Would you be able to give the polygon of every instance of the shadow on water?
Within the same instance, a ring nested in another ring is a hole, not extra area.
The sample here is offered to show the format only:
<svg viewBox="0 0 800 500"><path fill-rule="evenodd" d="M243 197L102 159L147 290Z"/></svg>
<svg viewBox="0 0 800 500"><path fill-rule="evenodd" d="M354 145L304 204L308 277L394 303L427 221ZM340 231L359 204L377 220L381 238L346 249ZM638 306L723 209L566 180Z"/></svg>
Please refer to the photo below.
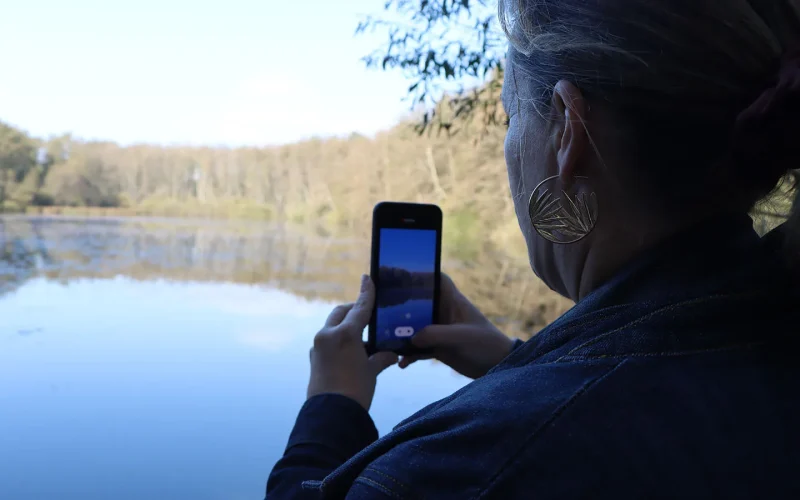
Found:
<svg viewBox="0 0 800 500"><path fill-rule="evenodd" d="M32 278L42 278L63 283L81 279L107 279L122 276L137 280L166 280L184 282L230 282L273 287L306 298L339 302L350 301L357 295L359 275L368 270L370 242L285 226L262 223L144 218L119 219L85 218L0 217L0 295L11 293ZM443 270L451 276L465 294L510 335L528 338L571 306L569 302L555 295L534 277L527 264L503 257L499 251L487 248L471 261L443 258Z"/></svg>

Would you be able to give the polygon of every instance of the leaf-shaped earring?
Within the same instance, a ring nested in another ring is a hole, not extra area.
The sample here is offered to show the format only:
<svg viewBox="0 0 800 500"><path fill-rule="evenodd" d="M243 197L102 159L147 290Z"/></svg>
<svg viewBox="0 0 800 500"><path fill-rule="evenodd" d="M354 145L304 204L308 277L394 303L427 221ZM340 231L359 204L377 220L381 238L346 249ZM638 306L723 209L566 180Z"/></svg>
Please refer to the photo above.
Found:
<svg viewBox="0 0 800 500"><path fill-rule="evenodd" d="M553 176L544 180L536 187L531 195L529 203L529 216L532 224L539 235L551 242L559 244L568 244L578 242L587 236L594 228L597 220L598 212L597 196L588 185L588 177L575 177L569 187L559 187L559 176Z"/></svg>

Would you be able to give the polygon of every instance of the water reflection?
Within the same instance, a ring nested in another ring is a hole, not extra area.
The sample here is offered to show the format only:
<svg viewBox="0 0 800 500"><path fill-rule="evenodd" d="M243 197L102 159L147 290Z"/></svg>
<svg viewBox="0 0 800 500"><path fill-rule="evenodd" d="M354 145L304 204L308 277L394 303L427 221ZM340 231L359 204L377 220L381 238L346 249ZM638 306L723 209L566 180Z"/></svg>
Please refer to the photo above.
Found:
<svg viewBox="0 0 800 500"><path fill-rule="evenodd" d="M359 274L369 267L367 243L275 226L208 221L59 219L0 217L0 494L3 498L158 499L221 499L260 498L267 472L281 453L298 408L303 403L308 374L308 347L332 304L356 297ZM477 262L446 261L446 266L467 294L514 332L530 332L546 321L560 303L538 293L539 287L521 267L486 254ZM382 433L428 403L444 397L468 382L441 364L425 361L403 371L393 367L381 376L372 414Z"/></svg>
<svg viewBox="0 0 800 500"><path fill-rule="evenodd" d="M163 280L141 281L123 277L101 280L75 279L64 285L38 276L0 300L0 497L18 499L58 498L90 500L123 499L217 499L260 498L268 471L280 456L296 413L303 402L308 375L308 351L314 333L331 309L328 302L306 299L271 288L219 283L177 283ZM463 386L467 381L440 364L426 363L409 370L390 369L381 377L372 415L383 434L409 414Z"/></svg>
<svg viewBox="0 0 800 500"><path fill-rule="evenodd" d="M11 217L0 220L0 293L7 293L34 276L65 282L77 279L126 276L136 280L166 279L185 282L227 282L268 285L308 299L321 299L334 302L349 301L357 294L358 276L368 268L368 242L300 231L293 228L259 223L233 223L225 221L180 221L165 219L60 219ZM571 305L548 291L532 274L527 264L506 258L492 248L485 248L474 261L465 262L445 258L443 267L469 297L510 335L526 338L553 320Z"/></svg>

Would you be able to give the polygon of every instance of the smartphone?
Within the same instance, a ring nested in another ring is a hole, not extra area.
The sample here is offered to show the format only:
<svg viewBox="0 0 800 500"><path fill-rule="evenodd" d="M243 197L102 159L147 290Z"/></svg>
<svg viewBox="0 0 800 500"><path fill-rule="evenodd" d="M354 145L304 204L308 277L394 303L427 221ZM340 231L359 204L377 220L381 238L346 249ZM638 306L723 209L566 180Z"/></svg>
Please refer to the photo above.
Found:
<svg viewBox="0 0 800 500"><path fill-rule="evenodd" d="M373 214L371 265L371 277L376 287L376 301L369 327L367 349L371 353L382 351L391 351L403 355L421 352L410 343L414 335L437 320L439 309L440 271L442 228L442 212L437 205L406 203L382 202L375 206Z"/></svg>

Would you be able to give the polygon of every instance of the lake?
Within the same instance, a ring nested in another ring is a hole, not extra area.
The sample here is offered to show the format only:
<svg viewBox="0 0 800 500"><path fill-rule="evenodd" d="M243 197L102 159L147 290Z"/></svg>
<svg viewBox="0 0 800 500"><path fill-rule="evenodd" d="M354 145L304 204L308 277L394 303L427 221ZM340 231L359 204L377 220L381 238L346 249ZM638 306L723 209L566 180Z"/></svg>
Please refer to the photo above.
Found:
<svg viewBox="0 0 800 500"><path fill-rule="evenodd" d="M355 298L360 271L367 269L368 251L358 242L274 226L206 221L60 219L5 217L0 223L0 499L262 499L267 474L281 454L298 409L303 404L308 375L308 353L313 337L336 301L326 297ZM468 382L440 363L422 362L403 372L393 367L381 376L372 412L381 434L407 416Z"/></svg>
<svg viewBox="0 0 800 500"><path fill-rule="evenodd" d="M308 374L308 353L313 337L334 305L356 298L361 274L369 269L369 242L279 224L145 218L63 218L0 216L0 498L17 499L261 499L269 471L281 455L298 410L304 401ZM569 305L542 290L525 263L518 263L487 249L472 261L443 258L443 266L471 299L510 334L526 338ZM427 360L402 371L393 366L381 376L371 413L381 434L420 408L447 395L469 382L442 364Z"/></svg>

